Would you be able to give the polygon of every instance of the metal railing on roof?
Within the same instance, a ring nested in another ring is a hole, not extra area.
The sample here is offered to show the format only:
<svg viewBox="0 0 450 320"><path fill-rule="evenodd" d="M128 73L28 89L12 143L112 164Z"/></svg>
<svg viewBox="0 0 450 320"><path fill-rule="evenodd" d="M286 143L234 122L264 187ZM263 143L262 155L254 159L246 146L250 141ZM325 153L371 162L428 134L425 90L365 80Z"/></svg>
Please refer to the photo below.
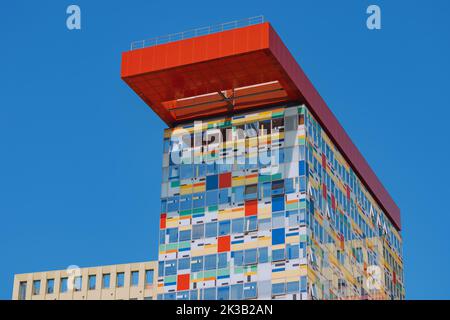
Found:
<svg viewBox="0 0 450 320"><path fill-rule="evenodd" d="M195 37L206 35L239 28L262 23L264 22L264 16L260 15L258 16L252 17L240 20L237 20L216 25L198 28L172 34L161 36L155 38L144 40L135 41L131 43L131 50L134 50L172 42Z"/></svg>

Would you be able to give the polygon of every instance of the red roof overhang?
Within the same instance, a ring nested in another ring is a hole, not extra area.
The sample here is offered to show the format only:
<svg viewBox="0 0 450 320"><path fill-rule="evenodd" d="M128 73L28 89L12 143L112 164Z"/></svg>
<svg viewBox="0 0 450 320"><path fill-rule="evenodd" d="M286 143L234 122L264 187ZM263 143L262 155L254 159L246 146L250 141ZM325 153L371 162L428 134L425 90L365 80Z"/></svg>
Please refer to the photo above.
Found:
<svg viewBox="0 0 450 320"><path fill-rule="evenodd" d="M123 53L121 73L122 79L170 126L183 121L226 114L282 102L297 101L306 104L374 197L397 228L401 229L400 210L338 121L269 23L260 24L130 51ZM229 103L228 97L233 97L233 104Z"/></svg>

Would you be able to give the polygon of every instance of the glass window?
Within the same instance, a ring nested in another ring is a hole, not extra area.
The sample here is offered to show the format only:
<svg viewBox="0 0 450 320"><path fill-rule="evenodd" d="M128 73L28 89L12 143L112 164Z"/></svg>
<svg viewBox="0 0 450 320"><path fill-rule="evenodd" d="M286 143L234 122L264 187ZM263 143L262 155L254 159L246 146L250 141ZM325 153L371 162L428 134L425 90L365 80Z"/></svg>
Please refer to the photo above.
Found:
<svg viewBox="0 0 450 320"><path fill-rule="evenodd" d="M275 283L277 284L272 284L272 295L280 295L285 294L285 283Z"/></svg>
<svg viewBox="0 0 450 320"><path fill-rule="evenodd" d="M238 203L243 203L244 201L244 186L239 186L237 187L233 187L232 190L232 199L235 204Z"/></svg>
<svg viewBox="0 0 450 320"><path fill-rule="evenodd" d="M300 280L301 288L301 292L306 292L307 290L307 278L306 276L302 276Z"/></svg>
<svg viewBox="0 0 450 320"><path fill-rule="evenodd" d="M227 267L228 263L228 255L225 251L225 253L219 253L218 256L218 269L225 268Z"/></svg>
<svg viewBox="0 0 450 320"><path fill-rule="evenodd" d="M281 118L272 119L272 128L274 132L283 132L284 130L284 119L283 117L279 117Z"/></svg>
<svg viewBox="0 0 450 320"><path fill-rule="evenodd" d="M47 294L53 294L54 292L54 279L48 279L47 282Z"/></svg>
<svg viewBox="0 0 450 320"><path fill-rule="evenodd" d="M252 264L256 264L257 262L257 249L247 249L249 250L245 250L244 255L244 261L246 265Z"/></svg>
<svg viewBox="0 0 450 320"><path fill-rule="evenodd" d="M237 266L242 266L243 264L243 260L244 256L243 251L235 251L231 253L234 260L234 265Z"/></svg>
<svg viewBox="0 0 450 320"><path fill-rule="evenodd" d="M91 290L95 290L96 286L96 275L89 275L88 278L88 289Z"/></svg>
<svg viewBox="0 0 450 320"><path fill-rule="evenodd" d="M66 277L62 278L61 277L60 292L62 293L66 293L68 290L68 278Z"/></svg>
<svg viewBox="0 0 450 320"><path fill-rule="evenodd" d="M119 287L123 287L124 285L124 272L119 272L118 274L117 272L116 279L116 286Z"/></svg>
<svg viewBox="0 0 450 320"><path fill-rule="evenodd" d="M285 226L285 213L283 212L279 212L277 213L273 213L272 216L272 228L276 229L279 228L284 228Z"/></svg>
<svg viewBox="0 0 450 320"><path fill-rule="evenodd" d="M269 262L268 251L268 247L258 248L258 262L261 263L265 263Z"/></svg>
<svg viewBox="0 0 450 320"><path fill-rule="evenodd" d="M285 258L285 253L284 249L275 249L277 250L272 250L272 261L277 261L284 260Z"/></svg>
<svg viewBox="0 0 450 320"><path fill-rule="evenodd" d="M299 245L297 244L288 244L287 246L286 244L287 258L290 259L298 259L299 257Z"/></svg>
<svg viewBox="0 0 450 320"><path fill-rule="evenodd" d="M177 260L169 260L165 261L165 275L167 276L172 275L176 275L177 273Z"/></svg>
<svg viewBox="0 0 450 320"><path fill-rule="evenodd" d="M246 232L253 231L257 230L258 223L257 216L252 216L245 218L245 230Z"/></svg>
<svg viewBox="0 0 450 320"><path fill-rule="evenodd" d="M220 221L219 224L219 236L228 235L230 232L231 225L230 220L226 220L224 221Z"/></svg>
<svg viewBox="0 0 450 320"><path fill-rule="evenodd" d="M270 230L271 230L271 219L269 218L265 219L261 219L258 221L259 225L259 230L265 231Z"/></svg>
<svg viewBox="0 0 450 320"><path fill-rule="evenodd" d="M76 276L74 279L74 291L79 292L77 291L81 291L82 287L82 276Z"/></svg>
<svg viewBox="0 0 450 320"><path fill-rule="evenodd" d="M164 261L159 261L158 264L158 277L160 277L164 276Z"/></svg>
<svg viewBox="0 0 450 320"><path fill-rule="evenodd" d="M295 185L295 178L288 178L290 179L285 179L285 190L286 194L294 193L296 190Z"/></svg>
<svg viewBox="0 0 450 320"><path fill-rule="evenodd" d="M169 243L173 243L178 242L178 228L168 228L167 231L166 231L169 238Z"/></svg>
<svg viewBox="0 0 450 320"><path fill-rule="evenodd" d="M197 224L192 226L192 239L200 239L204 237L204 224Z"/></svg>
<svg viewBox="0 0 450 320"><path fill-rule="evenodd" d="M289 227L294 227L298 226L299 222L299 215L297 210L293 210L291 211L287 211L286 216L287 214L288 222Z"/></svg>
<svg viewBox="0 0 450 320"><path fill-rule="evenodd" d="M284 194L284 180L276 180L278 181L273 181L272 184L271 188L272 190L272 195L280 195Z"/></svg>
<svg viewBox="0 0 450 320"><path fill-rule="evenodd" d="M190 258L183 258L178 260L178 270L183 270L190 269Z"/></svg>
<svg viewBox="0 0 450 320"><path fill-rule="evenodd" d="M193 194L193 208L200 208L205 206L205 193L195 193L197 194Z"/></svg>
<svg viewBox="0 0 450 320"><path fill-rule="evenodd" d="M181 232L180 230L179 240L182 241L186 241L191 240L191 230L182 230Z"/></svg>
<svg viewBox="0 0 450 320"><path fill-rule="evenodd" d="M193 165L191 164L181 164L180 167L180 179L189 179L193 177Z"/></svg>
<svg viewBox="0 0 450 320"><path fill-rule="evenodd" d="M299 281L296 281L292 282L288 282L287 285L287 293L299 293L300 289L299 285Z"/></svg>
<svg viewBox="0 0 450 320"><path fill-rule="evenodd" d="M34 280L33 283L33 295L39 295L40 293L40 287L41 281L39 280Z"/></svg>
<svg viewBox="0 0 450 320"><path fill-rule="evenodd" d="M224 189L220 189L219 192L219 204L229 204L230 202L230 190L232 189L226 188Z"/></svg>
<svg viewBox="0 0 450 320"><path fill-rule="evenodd" d="M244 284L243 293L244 291L244 299L252 299L257 297L257 283L255 282L251 282L253 283L248 283Z"/></svg>
<svg viewBox="0 0 450 320"><path fill-rule="evenodd" d="M173 198L169 198L167 202L167 208L168 212L177 211L179 210L179 198L177 197L171 197Z"/></svg>
<svg viewBox="0 0 450 320"><path fill-rule="evenodd" d="M265 182L259 185L259 198L261 199L266 198L270 198L271 196L271 183L269 182Z"/></svg>
<svg viewBox="0 0 450 320"><path fill-rule="evenodd" d="M244 220L243 218L239 218L237 219L233 219L232 222L232 233L234 234L239 233L243 233L244 231Z"/></svg>
<svg viewBox="0 0 450 320"><path fill-rule="evenodd" d="M249 123L245 124L245 136L249 138L256 137L258 134L258 122L252 122L254 123Z"/></svg>
<svg viewBox="0 0 450 320"><path fill-rule="evenodd" d="M216 298L216 288L205 288L204 291L204 300L215 300Z"/></svg>
<svg viewBox="0 0 450 320"><path fill-rule="evenodd" d="M206 238L211 237L217 237L217 222L213 222L209 223L206 223L205 226L205 236Z"/></svg>
<svg viewBox="0 0 450 320"><path fill-rule="evenodd" d="M242 300L243 298L243 284L236 284L231 286L231 300Z"/></svg>
<svg viewBox="0 0 450 320"><path fill-rule="evenodd" d="M110 288L110 275L108 272L107 274L103 274L102 279L102 287L105 289Z"/></svg>
<svg viewBox="0 0 450 320"><path fill-rule="evenodd" d="M201 257L192 257L191 262L192 267L191 265L192 272L198 272L203 270L203 256L199 256Z"/></svg>
<svg viewBox="0 0 450 320"><path fill-rule="evenodd" d="M211 190L213 191L208 191L206 194L206 206L214 206L218 204L218 190Z"/></svg>
<svg viewBox="0 0 450 320"><path fill-rule="evenodd" d="M180 210L190 210L192 207L192 195L181 195L180 198Z"/></svg>
<svg viewBox="0 0 450 320"><path fill-rule="evenodd" d="M198 300L198 290L191 290L190 293L190 300Z"/></svg>
<svg viewBox="0 0 450 320"><path fill-rule="evenodd" d="M211 255L209 255L205 256L205 270L215 270L216 268L217 259L217 255L215 254Z"/></svg>
<svg viewBox="0 0 450 320"><path fill-rule="evenodd" d="M152 269L147 269L149 270L145 270L145 284L148 285L153 285L154 275L154 270Z"/></svg>
<svg viewBox="0 0 450 320"><path fill-rule="evenodd" d="M19 285L19 300L25 300L26 298L27 282L25 281L21 281Z"/></svg>
<svg viewBox="0 0 450 320"><path fill-rule="evenodd" d="M259 122L259 129L260 135L272 134L271 133L271 120L264 120Z"/></svg>
<svg viewBox="0 0 450 320"><path fill-rule="evenodd" d="M139 271L132 271L131 274L131 286L133 287L138 286L139 282Z"/></svg>
<svg viewBox="0 0 450 320"><path fill-rule="evenodd" d="M218 287L217 290L217 300L228 300L229 298L230 289L229 286L226 286L222 287Z"/></svg>
<svg viewBox="0 0 450 320"><path fill-rule="evenodd" d="M161 230L159 232L159 243L161 244L165 244L165 237L166 233L165 229Z"/></svg>
<svg viewBox="0 0 450 320"><path fill-rule="evenodd" d="M245 186L245 200L249 200L256 199L257 197L257 185L255 184L251 185L249 185Z"/></svg>

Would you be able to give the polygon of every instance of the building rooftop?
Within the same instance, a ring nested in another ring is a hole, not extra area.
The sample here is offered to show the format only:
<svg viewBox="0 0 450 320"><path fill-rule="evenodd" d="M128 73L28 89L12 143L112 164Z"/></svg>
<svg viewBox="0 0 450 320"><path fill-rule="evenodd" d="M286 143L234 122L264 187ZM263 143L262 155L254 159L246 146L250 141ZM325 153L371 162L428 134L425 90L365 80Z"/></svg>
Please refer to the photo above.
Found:
<svg viewBox="0 0 450 320"><path fill-rule="evenodd" d="M151 46L147 46L143 43L142 48L124 52L122 58L121 77L167 125L174 127L177 123L215 116L231 114L246 110L277 104L296 102L306 104L361 179L396 227L401 229L400 210L334 115L284 44L269 22L262 22L242 27L160 44L150 42Z"/></svg>

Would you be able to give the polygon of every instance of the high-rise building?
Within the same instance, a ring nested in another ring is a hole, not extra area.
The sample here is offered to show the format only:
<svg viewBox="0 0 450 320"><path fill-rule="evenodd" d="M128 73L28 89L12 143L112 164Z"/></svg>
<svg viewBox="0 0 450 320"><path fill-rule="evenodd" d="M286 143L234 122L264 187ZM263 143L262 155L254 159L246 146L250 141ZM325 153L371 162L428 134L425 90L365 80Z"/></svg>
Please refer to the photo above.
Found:
<svg viewBox="0 0 450 320"><path fill-rule="evenodd" d="M133 43L131 50L124 53L122 60L122 78L152 109L168 126L163 137L161 200L160 217L158 261L78 269L76 275L66 270L19 274L14 279L13 299L25 300L94 299L354 299L404 299L402 248L400 210L269 23L258 17Z"/></svg>
<svg viewBox="0 0 450 320"><path fill-rule="evenodd" d="M164 132L163 149L157 294L158 299L404 299L400 210L269 23L256 18L134 43L131 50L122 55L122 78L152 109L170 127Z"/></svg>

